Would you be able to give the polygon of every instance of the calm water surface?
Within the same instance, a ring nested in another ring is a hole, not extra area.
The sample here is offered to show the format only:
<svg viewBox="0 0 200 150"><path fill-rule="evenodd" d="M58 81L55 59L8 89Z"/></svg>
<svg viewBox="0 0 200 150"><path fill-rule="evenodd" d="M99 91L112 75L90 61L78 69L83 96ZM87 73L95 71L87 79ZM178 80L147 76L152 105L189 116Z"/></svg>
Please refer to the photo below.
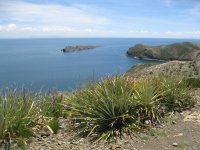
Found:
<svg viewBox="0 0 200 150"><path fill-rule="evenodd" d="M145 63L148 61L143 61L127 57L126 52L128 48L138 43L154 45L167 44L178 42L189 41L200 43L200 40L169 39L141 39L99 38L90 39L90 38L81 39L75 38L68 39L0 39L0 88L11 87L20 87L24 86L27 88L36 90L45 89L72 90L89 81L106 77L106 76L120 74L125 72L135 64L141 63ZM95 49L85 51L69 53L64 53L59 50L68 45L96 45L101 46Z"/></svg>

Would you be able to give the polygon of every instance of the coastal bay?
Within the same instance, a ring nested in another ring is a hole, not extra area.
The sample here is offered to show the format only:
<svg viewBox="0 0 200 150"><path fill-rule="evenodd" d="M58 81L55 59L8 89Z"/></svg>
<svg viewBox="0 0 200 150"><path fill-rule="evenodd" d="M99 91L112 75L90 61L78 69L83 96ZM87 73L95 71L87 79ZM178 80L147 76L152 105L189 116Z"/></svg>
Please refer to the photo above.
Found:
<svg viewBox="0 0 200 150"><path fill-rule="evenodd" d="M181 39L171 39L125 38L103 38L83 39L79 38L67 39L58 39L1 39L0 42L0 78L0 87L21 87L23 86L34 90L49 89L68 90L72 90L80 87L86 83L107 77L108 76L122 74L128 71L133 66L137 64L152 63L156 61L141 60L126 56L126 53L129 48L139 43L157 46L157 45L170 44L180 42L190 41L196 43L200 43L199 40ZM59 50L67 45L102 45L94 49L73 53L64 53Z"/></svg>

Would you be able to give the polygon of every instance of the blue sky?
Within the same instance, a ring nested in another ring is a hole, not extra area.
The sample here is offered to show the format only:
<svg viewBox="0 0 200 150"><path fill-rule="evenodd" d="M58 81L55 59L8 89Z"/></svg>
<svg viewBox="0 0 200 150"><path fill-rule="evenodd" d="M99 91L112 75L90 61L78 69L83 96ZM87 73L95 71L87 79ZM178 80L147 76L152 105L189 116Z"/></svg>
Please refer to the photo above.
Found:
<svg viewBox="0 0 200 150"><path fill-rule="evenodd" d="M183 38L200 38L200 0L0 0L0 38L46 37L140 37Z"/></svg>

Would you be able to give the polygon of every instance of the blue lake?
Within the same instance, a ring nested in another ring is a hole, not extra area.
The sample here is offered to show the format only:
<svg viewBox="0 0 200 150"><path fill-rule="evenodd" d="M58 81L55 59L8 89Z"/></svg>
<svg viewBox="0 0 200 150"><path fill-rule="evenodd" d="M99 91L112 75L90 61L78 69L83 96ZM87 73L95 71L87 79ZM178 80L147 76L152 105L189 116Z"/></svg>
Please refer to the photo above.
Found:
<svg viewBox="0 0 200 150"><path fill-rule="evenodd" d="M126 52L130 46L140 43L154 45L168 44L177 42L190 41L200 44L200 40L172 39L161 39L139 38L140 39L132 38L65 38L57 39L50 38L52 39L0 39L0 88L10 87L8 88L20 87L24 87L35 90L46 89L69 90L73 90L90 81L103 78L107 76L125 73L129 69L134 65L140 63L145 63L150 62L127 57ZM60 50L69 45L96 45L101 46L95 49L85 51L69 53L62 53Z"/></svg>

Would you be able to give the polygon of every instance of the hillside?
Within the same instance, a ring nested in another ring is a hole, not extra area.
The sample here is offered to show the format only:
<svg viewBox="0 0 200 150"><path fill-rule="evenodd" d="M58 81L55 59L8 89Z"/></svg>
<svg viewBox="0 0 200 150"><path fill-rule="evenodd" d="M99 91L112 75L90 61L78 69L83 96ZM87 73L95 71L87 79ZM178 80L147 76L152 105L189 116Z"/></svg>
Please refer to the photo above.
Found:
<svg viewBox="0 0 200 150"><path fill-rule="evenodd" d="M139 64L132 67L127 73L128 74L135 77L157 76L161 74L170 75L180 75L186 77L200 77L200 61L198 60L194 61L172 61L160 64Z"/></svg>
<svg viewBox="0 0 200 150"><path fill-rule="evenodd" d="M129 48L128 52L127 50L127 55L133 57L137 57L141 59L156 59L169 61L170 60L194 60L200 57L200 45L189 42L186 42L182 43L175 43L170 45L152 46L145 45L141 44L138 44L133 47Z"/></svg>

